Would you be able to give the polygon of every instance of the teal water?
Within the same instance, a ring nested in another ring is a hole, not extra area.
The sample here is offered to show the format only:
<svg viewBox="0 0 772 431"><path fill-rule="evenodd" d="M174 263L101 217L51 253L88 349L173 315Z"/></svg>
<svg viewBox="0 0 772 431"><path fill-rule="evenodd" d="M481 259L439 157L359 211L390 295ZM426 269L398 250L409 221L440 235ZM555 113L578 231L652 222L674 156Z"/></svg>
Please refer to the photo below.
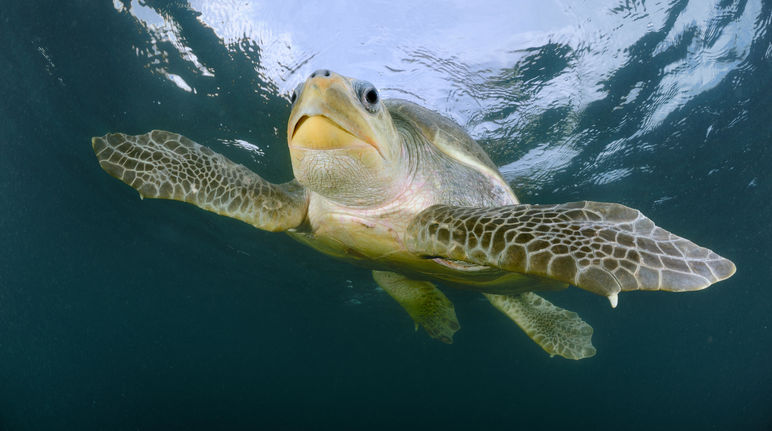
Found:
<svg viewBox="0 0 772 431"><path fill-rule="evenodd" d="M408 4L381 2L367 4L233 1L0 1L0 197L0 429L567 429L772 429L772 293L769 288L772 235L772 6L762 1L565 1ZM619 202L642 210L660 225L734 260L739 270L733 278L694 294L626 293L615 310L602 298L574 288L547 296L557 304L576 311L595 328L596 357L578 362L549 357L510 321L473 293L450 291L462 328L449 346L414 331L408 315L370 280L369 272L324 257L281 234L273 234L175 202L146 200L99 169L89 139L112 131L142 133L155 128L177 131L246 165L273 182L291 178L285 131L291 89L319 67L372 81L386 97L405 97L453 118L478 139L524 202L551 203L586 199Z"/></svg>

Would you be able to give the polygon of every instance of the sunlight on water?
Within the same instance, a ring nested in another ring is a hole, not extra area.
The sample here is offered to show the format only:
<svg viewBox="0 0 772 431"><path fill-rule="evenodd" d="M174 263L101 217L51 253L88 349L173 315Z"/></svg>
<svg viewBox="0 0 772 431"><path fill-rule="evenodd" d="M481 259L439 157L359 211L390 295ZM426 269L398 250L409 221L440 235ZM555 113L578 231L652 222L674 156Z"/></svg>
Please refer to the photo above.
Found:
<svg viewBox="0 0 772 431"><path fill-rule="evenodd" d="M410 99L443 113L466 127L484 145L512 185L526 187L536 193L562 171L577 171L577 184L613 184L633 172L646 172L643 166L617 166L620 156L657 151L646 137L660 128L664 120L741 67L753 41L766 31L759 1L732 3L721 2L555 1L524 4L409 3L375 2L366 8L342 3L224 1L192 1L199 22L211 28L228 50L249 57L263 91L277 91L287 99L292 89L315 69L325 67L375 82L386 96ZM212 78L215 71L201 64L193 48L186 45L177 22L134 0L128 9L147 29L152 38L151 51L139 51L156 71L185 91L199 91L188 77L193 70L195 80ZM587 109L593 105L604 115L616 113L617 123L603 126L587 123ZM187 64L185 74L177 71L181 64L169 62L172 57L181 57ZM595 159L590 165L575 158ZM597 166L608 166L609 170L599 173ZM115 0L117 11L127 7Z"/></svg>
<svg viewBox="0 0 772 431"><path fill-rule="evenodd" d="M642 129L648 131L658 126L671 113L701 93L715 87L731 71L737 68L747 57L754 35L748 30L754 27L754 22L761 12L761 2L748 2L744 8L739 10L733 4L726 8L717 7L707 2L691 2L678 18L663 41L655 49L651 56L662 55L673 49L678 49L689 40L684 58L675 60L664 67L662 79L652 99L653 108Z"/></svg>

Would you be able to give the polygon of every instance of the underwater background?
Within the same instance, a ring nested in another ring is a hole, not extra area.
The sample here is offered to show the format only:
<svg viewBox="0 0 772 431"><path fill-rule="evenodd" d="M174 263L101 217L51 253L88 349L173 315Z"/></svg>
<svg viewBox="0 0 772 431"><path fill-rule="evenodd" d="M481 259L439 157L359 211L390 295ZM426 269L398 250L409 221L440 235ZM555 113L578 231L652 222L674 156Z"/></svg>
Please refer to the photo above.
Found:
<svg viewBox="0 0 772 431"><path fill-rule="evenodd" d="M772 174L772 3L759 0L640 0L428 2L178 1L128 0L0 1L0 430L97 429L617 429L772 430ZM611 201L638 208L661 226L735 261L736 275L705 290L691 293L636 292L621 294L616 310L603 298L575 288L544 295L556 304L575 311L595 328L596 357L579 361L551 358L479 294L448 290L462 327L451 346L414 331L410 317L372 281L369 271L327 258L281 234L271 233L176 202L139 199L137 193L101 170L91 150L90 137L116 131L137 134L160 128L184 134L277 182L291 179L285 132L291 90L318 67L374 82L384 96L410 99L456 120L482 145L524 202Z"/></svg>

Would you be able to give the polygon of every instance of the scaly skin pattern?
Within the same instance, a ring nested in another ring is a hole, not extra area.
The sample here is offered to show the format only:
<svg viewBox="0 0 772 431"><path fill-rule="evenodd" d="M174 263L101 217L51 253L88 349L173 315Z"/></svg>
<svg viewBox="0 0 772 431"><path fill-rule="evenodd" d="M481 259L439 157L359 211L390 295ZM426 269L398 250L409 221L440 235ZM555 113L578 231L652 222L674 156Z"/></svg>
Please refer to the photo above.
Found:
<svg viewBox="0 0 772 431"><path fill-rule="evenodd" d="M517 296L509 296L485 294L491 304L509 317L541 347L552 356L556 355L575 360L591 357L595 355L596 351L591 342L593 331L592 327L582 320L576 313L557 307L538 295L528 292Z"/></svg>
<svg viewBox="0 0 772 431"><path fill-rule="evenodd" d="M142 197L183 201L216 213L241 220L263 230L282 231L299 226L305 218L308 198L305 189L294 181L279 185L269 183L245 167L229 160L225 157L178 134L156 130L145 134L134 136L118 133L92 138L92 145L101 167L110 174L137 190Z"/></svg>
<svg viewBox="0 0 772 431"><path fill-rule="evenodd" d="M467 208L438 205L430 207L417 216L408 227L405 241L409 250L424 256L447 256L454 259L497 267L504 270L553 278L610 298L615 306L617 293L621 291L642 290L690 291L702 289L735 273L735 264L711 251L658 227L638 211L619 204L592 202L575 202L556 205L514 205L495 208Z"/></svg>
<svg viewBox="0 0 772 431"><path fill-rule="evenodd" d="M447 344L452 344L454 333L460 329L453 304L434 284L429 282L412 280L398 273L379 271L373 271L373 278L378 284L382 288L405 309L417 325L422 325L430 336Z"/></svg>

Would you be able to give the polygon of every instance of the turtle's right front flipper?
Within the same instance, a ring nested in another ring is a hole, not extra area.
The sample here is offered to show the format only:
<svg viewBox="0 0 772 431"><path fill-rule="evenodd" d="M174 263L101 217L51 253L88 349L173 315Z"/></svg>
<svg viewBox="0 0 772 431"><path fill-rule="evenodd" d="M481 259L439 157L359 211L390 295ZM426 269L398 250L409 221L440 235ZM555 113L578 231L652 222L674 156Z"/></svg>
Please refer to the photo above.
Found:
<svg viewBox="0 0 772 431"><path fill-rule="evenodd" d="M110 174L136 189L142 197L177 200L187 202L209 211L243 221L263 230L281 231L296 227L305 219L308 202L306 190L295 181L277 185L268 182L242 165L233 162L225 157L178 134L155 130L146 134L133 136L118 133L92 138L93 149L102 168Z"/></svg>

